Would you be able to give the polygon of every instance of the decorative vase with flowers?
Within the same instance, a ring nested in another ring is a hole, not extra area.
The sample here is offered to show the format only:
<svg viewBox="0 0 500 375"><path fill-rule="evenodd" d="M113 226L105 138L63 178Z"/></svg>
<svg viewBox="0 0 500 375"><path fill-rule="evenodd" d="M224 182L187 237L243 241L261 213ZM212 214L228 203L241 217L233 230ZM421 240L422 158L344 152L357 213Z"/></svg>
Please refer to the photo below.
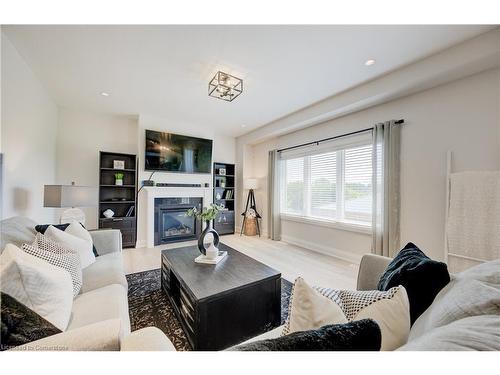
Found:
<svg viewBox="0 0 500 375"><path fill-rule="evenodd" d="M219 255L219 251L217 247L219 243L219 236L217 232L213 227L213 221L216 217L219 212L223 210L223 208L216 204L211 204L210 207L206 207L201 211L194 207L187 211L187 216L195 217L200 220L205 222L206 224L205 228L201 234L198 240L198 247L203 256L210 260L215 260ZM209 244L208 248L206 247L205 240L208 234L212 233L213 241Z"/></svg>

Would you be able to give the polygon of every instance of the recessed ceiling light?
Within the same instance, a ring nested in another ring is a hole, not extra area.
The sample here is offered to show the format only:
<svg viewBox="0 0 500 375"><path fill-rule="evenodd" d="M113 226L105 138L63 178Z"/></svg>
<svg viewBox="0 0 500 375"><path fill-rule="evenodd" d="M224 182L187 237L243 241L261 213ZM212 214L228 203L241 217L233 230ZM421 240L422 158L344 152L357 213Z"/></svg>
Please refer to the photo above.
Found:
<svg viewBox="0 0 500 375"><path fill-rule="evenodd" d="M108 97L110 94L107 92L101 92L100 94L103 96Z"/></svg>
<svg viewBox="0 0 500 375"><path fill-rule="evenodd" d="M245 125L241 125L242 128L245 128L247 126Z"/></svg>
<svg viewBox="0 0 500 375"><path fill-rule="evenodd" d="M376 60L372 59L370 59L365 62L365 66L370 66L375 64Z"/></svg>

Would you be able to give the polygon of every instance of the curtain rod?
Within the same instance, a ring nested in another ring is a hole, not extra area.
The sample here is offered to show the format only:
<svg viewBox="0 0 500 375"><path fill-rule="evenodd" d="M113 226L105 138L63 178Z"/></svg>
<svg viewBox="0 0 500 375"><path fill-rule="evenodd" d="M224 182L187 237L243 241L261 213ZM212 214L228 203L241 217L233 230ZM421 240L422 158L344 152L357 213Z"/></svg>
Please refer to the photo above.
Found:
<svg viewBox="0 0 500 375"><path fill-rule="evenodd" d="M278 149L277 152L280 152L288 150L302 147L312 145L318 145L323 142L332 140L365 132L373 130L373 127L371 127L364 129L355 131L348 133L319 140L301 144L284 148L282 149ZM403 124L405 119L401 119L396 121L395 120L395 124Z"/></svg>

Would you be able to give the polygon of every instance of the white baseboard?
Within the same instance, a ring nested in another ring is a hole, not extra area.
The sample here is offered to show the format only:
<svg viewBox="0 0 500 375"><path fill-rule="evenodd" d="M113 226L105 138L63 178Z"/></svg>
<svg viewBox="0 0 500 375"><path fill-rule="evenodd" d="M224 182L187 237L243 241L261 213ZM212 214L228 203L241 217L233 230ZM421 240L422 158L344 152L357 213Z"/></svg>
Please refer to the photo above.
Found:
<svg viewBox="0 0 500 375"><path fill-rule="evenodd" d="M335 257L348 262L356 264L359 264L362 256L361 254L355 254L342 250L337 249L327 246L300 239L291 236L285 235L281 235L281 241L291 244L326 255Z"/></svg>
<svg viewBox="0 0 500 375"><path fill-rule="evenodd" d="M147 247L147 241L145 240L139 240L137 241L136 242L136 248L143 248Z"/></svg>

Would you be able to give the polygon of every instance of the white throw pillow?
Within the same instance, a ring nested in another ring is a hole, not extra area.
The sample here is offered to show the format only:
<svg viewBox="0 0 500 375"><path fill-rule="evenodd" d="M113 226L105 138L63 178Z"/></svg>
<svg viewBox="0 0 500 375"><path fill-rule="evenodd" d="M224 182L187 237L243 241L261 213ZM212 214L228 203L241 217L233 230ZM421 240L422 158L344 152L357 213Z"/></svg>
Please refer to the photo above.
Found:
<svg viewBox="0 0 500 375"><path fill-rule="evenodd" d="M92 242L87 241L65 231L63 231L51 225L48 228L45 233L46 236L65 247L77 251L80 257L81 265L83 269L84 269L95 262L95 257L92 250Z"/></svg>
<svg viewBox="0 0 500 375"><path fill-rule="evenodd" d="M90 242L92 245L93 241L92 238L90 234L78 221L74 220L72 220L69 225L65 230L65 232L73 235L81 239Z"/></svg>
<svg viewBox="0 0 500 375"><path fill-rule="evenodd" d="M64 269L69 272L72 279L73 287L73 296L76 297L80 292L82 284L82 271L79 254L74 250L68 249L40 233L38 233L32 245L27 244L23 244L22 250L38 258L45 260L49 263Z"/></svg>
<svg viewBox="0 0 500 375"><path fill-rule="evenodd" d="M321 295L306 283L302 278L297 278L294 284L291 297L290 297L288 318L282 333L284 335L294 332L316 329L328 324L337 323L346 323L348 322L340 307L329 299Z"/></svg>
<svg viewBox="0 0 500 375"><path fill-rule="evenodd" d="M0 256L0 275L1 281L0 290L14 298L31 309L61 330L66 330L70 319L73 302L73 287L70 275L67 271L38 258L26 253L12 244L8 244Z"/></svg>
<svg viewBox="0 0 500 375"><path fill-rule="evenodd" d="M295 282L290 303L289 317L284 330L285 333L318 328L318 316L326 310L319 311L309 301L302 298L296 300L295 295L311 294L311 290L321 297L326 298L331 305L335 305L341 313L341 319L332 314L332 319L321 319L321 325L330 324L338 324L365 319L373 319L379 325L382 336L381 350L394 350L407 343L410 327L409 301L405 288L401 286L395 287L387 291L350 291L316 287L312 288L305 283L303 279L299 278ZM294 329L294 325L298 316L301 322L300 329ZM306 302L306 306L293 306L296 304L300 304L302 300ZM301 315L297 315L297 311L301 311ZM306 324L309 318L310 323ZM309 300L314 300L310 296Z"/></svg>

